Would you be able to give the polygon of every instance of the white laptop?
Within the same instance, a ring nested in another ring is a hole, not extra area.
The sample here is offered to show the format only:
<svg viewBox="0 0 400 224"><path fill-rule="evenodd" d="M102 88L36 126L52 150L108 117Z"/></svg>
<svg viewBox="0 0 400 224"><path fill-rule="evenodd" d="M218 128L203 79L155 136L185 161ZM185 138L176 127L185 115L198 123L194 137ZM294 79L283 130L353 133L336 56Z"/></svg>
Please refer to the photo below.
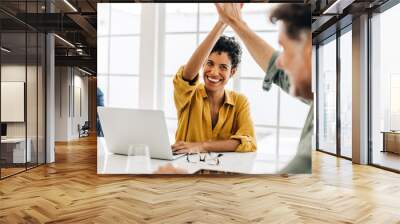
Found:
<svg viewBox="0 0 400 224"><path fill-rule="evenodd" d="M117 154L129 155L129 146L135 144L145 144L149 146L150 154L151 158L158 159L173 160L183 155L173 155L169 138L166 122L164 116L164 112L160 110L125 109L121 108L98 107L98 112L106 144L108 151Z"/></svg>

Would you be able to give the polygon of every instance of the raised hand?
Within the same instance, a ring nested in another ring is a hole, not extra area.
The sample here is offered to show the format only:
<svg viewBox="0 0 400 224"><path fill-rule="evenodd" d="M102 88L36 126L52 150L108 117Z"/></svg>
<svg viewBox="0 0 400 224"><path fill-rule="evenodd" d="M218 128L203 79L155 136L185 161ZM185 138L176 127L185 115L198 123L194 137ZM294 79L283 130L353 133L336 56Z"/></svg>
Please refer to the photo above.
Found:
<svg viewBox="0 0 400 224"><path fill-rule="evenodd" d="M241 12L242 6L243 8L243 3L215 3L215 5L217 9L219 15L219 19L223 22L228 25L232 25L233 22L239 20L239 21L242 20Z"/></svg>

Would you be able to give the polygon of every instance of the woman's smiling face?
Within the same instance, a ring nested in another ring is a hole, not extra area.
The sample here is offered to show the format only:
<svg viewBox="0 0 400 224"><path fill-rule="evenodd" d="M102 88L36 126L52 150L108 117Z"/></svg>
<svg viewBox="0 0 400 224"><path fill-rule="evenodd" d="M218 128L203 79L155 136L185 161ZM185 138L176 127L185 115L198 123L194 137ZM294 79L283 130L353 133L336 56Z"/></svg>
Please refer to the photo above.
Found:
<svg viewBox="0 0 400 224"><path fill-rule="evenodd" d="M212 52L207 59L203 67L203 72L204 70L203 76L205 87L208 91L217 91L223 89L228 82L231 76L236 72L236 68L232 68L231 60L226 52Z"/></svg>

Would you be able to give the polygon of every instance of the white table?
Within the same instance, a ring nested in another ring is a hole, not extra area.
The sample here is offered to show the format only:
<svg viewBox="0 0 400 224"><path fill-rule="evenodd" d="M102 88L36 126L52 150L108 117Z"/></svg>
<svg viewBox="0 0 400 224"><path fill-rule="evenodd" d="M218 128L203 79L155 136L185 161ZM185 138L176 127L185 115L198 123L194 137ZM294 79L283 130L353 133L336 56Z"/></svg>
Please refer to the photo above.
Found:
<svg viewBox="0 0 400 224"><path fill-rule="evenodd" d="M15 163L21 163L30 162L31 160L31 145L32 143L30 138L27 138L27 146L25 151L25 138L7 138L5 139L1 139L1 144L4 145L14 145L13 150L13 158L12 162ZM28 159L27 160L27 161L24 160Z"/></svg>
<svg viewBox="0 0 400 224"><path fill-rule="evenodd" d="M184 169L191 174L196 173L202 170L206 170L222 172L248 174L273 174L286 165L294 156L279 156L262 153L253 152L249 153L238 153L234 152L224 153L222 157L220 157L220 165L208 165L204 162L194 163L188 163L185 156L184 156L172 161L156 159L151 159L141 156L130 156L113 154L108 152L104 138L98 137L97 154L97 174L150 174L157 170L159 166L171 163L175 166ZM264 146L258 146L259 148Z"/></svg>

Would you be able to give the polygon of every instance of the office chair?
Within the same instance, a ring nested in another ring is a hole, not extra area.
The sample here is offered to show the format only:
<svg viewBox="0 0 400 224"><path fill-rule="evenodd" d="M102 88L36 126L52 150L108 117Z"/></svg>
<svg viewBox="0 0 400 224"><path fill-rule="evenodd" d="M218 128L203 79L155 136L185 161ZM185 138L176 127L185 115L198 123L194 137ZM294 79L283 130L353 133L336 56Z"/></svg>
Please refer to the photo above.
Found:
<svg viewBox="0 0 400 224"><path fill-rule="evenodd" d="M81 128L79 124L78 125L79 138L82 137L87 137L89 135L89 131L90 127L89 121L85 121L85 122L82 126Z"/></svg>

